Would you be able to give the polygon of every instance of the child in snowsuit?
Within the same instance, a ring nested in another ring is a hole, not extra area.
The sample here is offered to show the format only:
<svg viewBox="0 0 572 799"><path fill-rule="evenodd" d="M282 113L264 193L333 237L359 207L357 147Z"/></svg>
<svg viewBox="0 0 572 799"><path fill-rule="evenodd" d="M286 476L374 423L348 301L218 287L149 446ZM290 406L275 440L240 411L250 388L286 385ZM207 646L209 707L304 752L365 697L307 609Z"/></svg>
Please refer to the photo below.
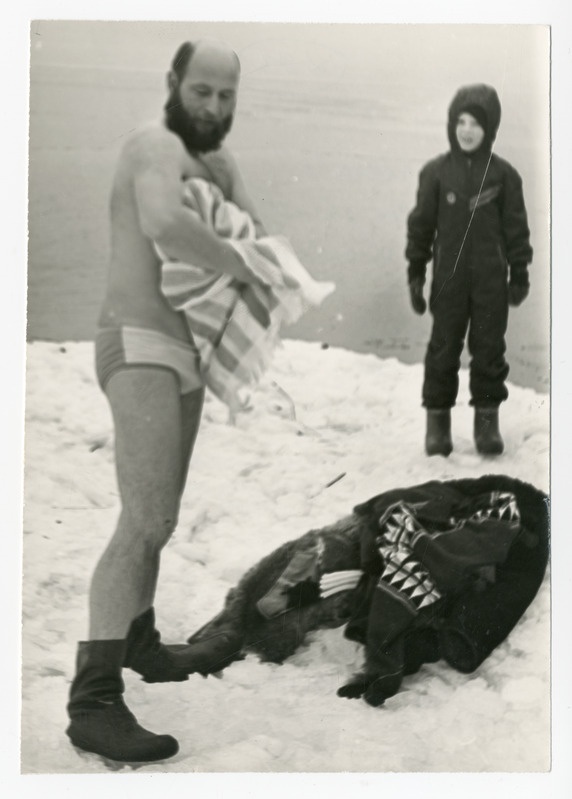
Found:
<svg viewBox="0 0 572 799"><path fill-rule="evenodd" d="M427 412L426 453L448 456L452 450L450 409L454 406L458 392L460 359L468 329L471 405L475 407L474 436L477 450L484 455L499 455L504 447L498 424L498 407L509 396L505 383L509 368L505 358L508 305L518 306L526 298L529 288L528 265L533 258L520 175L507 161L491 152L500 121L501 107L495 88L479 84L461 88L454 97L448 112L448 136L451 150L427 163L420 174L416 206L408 217L406 254L411 302L416 313L423 314L427 308L423 293L427 263L433 259L433 277L429 301L433 325L426 356L422 400Z"/></svg>

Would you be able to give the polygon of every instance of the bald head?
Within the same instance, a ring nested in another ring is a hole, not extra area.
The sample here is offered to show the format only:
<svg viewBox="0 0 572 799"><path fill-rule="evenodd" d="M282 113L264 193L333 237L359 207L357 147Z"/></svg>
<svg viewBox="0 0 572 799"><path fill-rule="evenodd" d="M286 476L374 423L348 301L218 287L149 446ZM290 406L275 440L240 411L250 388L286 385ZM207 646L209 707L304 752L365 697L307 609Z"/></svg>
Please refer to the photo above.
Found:
<svg viewBox="0 0 572 799"><path fill-rule="evenodd" d="M240 75L240 62L236 52L225 43L217 40L209 39L202 39L195 42L187 41L178 48L171 65L171 71L180 82L185 76L191 61L197 59L208 66L217 67L234 75L236 80Z"/></svg>

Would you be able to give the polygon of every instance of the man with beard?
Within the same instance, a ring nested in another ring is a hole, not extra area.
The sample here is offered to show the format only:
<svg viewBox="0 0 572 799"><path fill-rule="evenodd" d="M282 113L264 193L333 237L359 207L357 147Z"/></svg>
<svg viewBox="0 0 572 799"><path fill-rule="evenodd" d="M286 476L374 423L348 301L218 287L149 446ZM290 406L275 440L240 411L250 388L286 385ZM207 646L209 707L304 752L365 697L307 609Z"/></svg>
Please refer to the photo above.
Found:
<svg viewBox="0 0 572 799"><path fill-rule="evenodd" d="M162 644L155 626L153 605L161 552L176 526L181 497L200 420L204 389L198 367L198 353L182 314L173 310L160 292L160 263L154 243L174 258L247 282L251 280L237 251L196 218L183 203L183 180L200 177L217 185L226 197L253 217L258 235L265 233L231 155L221 143L231 126L237 99L240 70L237 55L225 45L210 40L180 46L168 75L169 94L164 119L134 132L120 154L111 194L111 265L96 341L97 378L110 403L115 431L115 454L121 509L117 527L94 572L90 592L90 617L88 639L79 643L76 673L70 690L68 736L75 746L117 761L156 761L176 754L179 743L170 735L158 735L141 728L123 701L122 667L128 666L149 682L181 681L200 668L196 646Z"/></svg>

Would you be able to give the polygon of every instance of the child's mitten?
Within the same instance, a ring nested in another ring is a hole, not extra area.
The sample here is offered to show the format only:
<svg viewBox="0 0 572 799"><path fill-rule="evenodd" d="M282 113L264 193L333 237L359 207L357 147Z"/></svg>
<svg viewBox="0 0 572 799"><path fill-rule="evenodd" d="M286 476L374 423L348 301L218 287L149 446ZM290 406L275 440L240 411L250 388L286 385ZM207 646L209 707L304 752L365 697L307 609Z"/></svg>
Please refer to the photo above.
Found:
<svg viewBox="0 0 572 799"><path fill-rule="evenodd" d="M516 307L520 305L526 298L529 292L529 278L527 264L513 264L510 269L510 280L508 290L508 297L509 305Z"/></svg>
<svg viewBox="0 0 572 799"><path fill-rule="evenodd" d="M424 279L418 277L412 279L409 283L409 287L411 304L415 312L420 315L425 313L427 306L426 300L423 295Z"/></svg>

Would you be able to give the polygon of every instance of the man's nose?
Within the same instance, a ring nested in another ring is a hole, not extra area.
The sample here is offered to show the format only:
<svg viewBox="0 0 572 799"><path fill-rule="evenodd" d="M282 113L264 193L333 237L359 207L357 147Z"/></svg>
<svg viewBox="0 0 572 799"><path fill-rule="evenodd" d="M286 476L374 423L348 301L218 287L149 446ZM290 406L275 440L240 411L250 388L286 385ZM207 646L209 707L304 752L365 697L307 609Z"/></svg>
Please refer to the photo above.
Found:
<svg viewBox="0 0 572 799"><path fill-rule="evenodd" d="M217 95L212 94L208 99L205 110L214 117L218 117L220 113L220 100Z"/></svg>

